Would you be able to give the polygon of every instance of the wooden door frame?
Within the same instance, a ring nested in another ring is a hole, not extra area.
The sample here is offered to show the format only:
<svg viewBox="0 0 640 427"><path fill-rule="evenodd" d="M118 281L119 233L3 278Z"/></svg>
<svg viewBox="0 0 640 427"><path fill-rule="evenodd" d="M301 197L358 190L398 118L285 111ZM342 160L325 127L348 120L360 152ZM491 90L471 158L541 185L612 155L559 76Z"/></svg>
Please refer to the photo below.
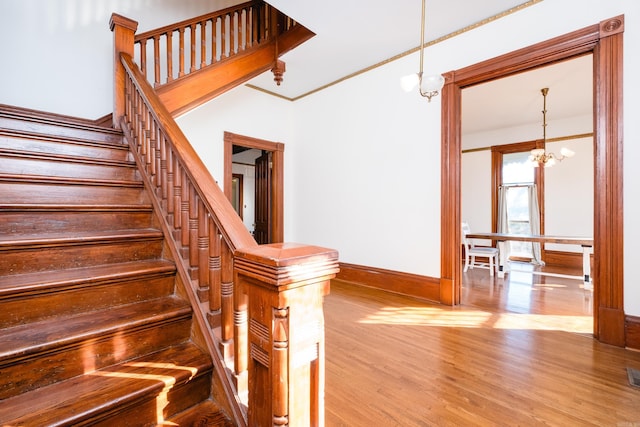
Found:
<svg viewBox="0 0 640 427"><path fill-rule="evenodd" d="M624 16L621 15L582 29L461 69L445 73L445 85L442 91L441 184L441 268L440 301L451 306L460 303L462 269L460 247L461 235L461 93L463 88L588 54L593 54L594 93L594 269L592 277L594 282L594 337L602 342L619 346L625 346L625 321L623 301L624 280L623 269L623 193L622 155L623 127L623 44Z"/></svg>
<svg viewBox="0 0 640 427"><path fill-rule="evenodd" d="M271 227L272 227L272 243L282 243L284 239L284 209L283 205L284 195L284 180L283 175L284 167L283 163L284 159L284 144L232 133L230 132L224 132L224 194L231 201L232 185L231 187L233 147L235 145L269 151L273 153L272 162L273 160L273 179Z"/></svg>

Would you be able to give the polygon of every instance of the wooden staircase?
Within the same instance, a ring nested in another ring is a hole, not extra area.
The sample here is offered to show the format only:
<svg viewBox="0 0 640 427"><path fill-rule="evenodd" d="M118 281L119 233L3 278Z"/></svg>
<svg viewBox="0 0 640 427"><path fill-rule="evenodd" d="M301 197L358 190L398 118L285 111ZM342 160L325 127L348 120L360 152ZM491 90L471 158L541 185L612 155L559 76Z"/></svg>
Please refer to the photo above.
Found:
<svg viewBox="0 0 640 427"><path fill-rule="evenodd" d="M120 132L98 126L88 121L0 107L0 308L0 426L124 425L129 426L166 425L233 425L211 398L214 372L211 356L199 346L190 304L181 297L176 281L176 266L167 254L166 242L132 156Z"/></svg>

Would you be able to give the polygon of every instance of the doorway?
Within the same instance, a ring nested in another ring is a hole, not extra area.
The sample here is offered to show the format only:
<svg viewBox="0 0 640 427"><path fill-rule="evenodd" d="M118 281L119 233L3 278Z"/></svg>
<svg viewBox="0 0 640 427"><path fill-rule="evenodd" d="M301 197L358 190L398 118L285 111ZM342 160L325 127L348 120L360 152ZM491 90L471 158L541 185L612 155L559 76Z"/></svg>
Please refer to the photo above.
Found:
<svg viewBox="0 0 640 427"><path fill-rule="evenodd" d="M233 193L233 166L234 146L236 152L244 150L250 150L257 153L254 157L255 174L255 196L253 218L253 231L254 237L259 244L274 243L280 243L284 240L283 217L283 174L284 144L231 133L225 131L224 136L224 194L230 201L234 200ZM248 181L244 180L246 186Z"/></svg>
<svg viewBox="0 0 640 427"><path fill-rule="evenodd" d="M440 299L442 303L453 305L460 303L462 269L460 248L461 236L460 166L461 150L461 92L463 88L586 54L593 53L594 63L594 176L594 276L594 337L605 343L621 346L625 346L625 326L623 290L624 284L623 269L622 150L620 146L622 139L622 53L624 17L618 16L583 29L462 69L445 74L446 82L442 92L442 164L447 166L442 172L441 195L441 274Z"/></svg>

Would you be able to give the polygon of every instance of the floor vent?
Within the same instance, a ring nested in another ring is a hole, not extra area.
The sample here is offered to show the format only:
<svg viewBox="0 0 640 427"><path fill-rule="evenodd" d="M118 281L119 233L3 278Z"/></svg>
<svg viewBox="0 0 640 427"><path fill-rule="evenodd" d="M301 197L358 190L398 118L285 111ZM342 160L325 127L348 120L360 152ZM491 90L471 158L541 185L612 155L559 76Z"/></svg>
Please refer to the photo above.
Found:
<svg viewBox="0 0 640 427"><path fill-rule="evenodd" d="M640 388L640 370L635 369L631 368L627 368L627 371L630 385Z"/></svg>

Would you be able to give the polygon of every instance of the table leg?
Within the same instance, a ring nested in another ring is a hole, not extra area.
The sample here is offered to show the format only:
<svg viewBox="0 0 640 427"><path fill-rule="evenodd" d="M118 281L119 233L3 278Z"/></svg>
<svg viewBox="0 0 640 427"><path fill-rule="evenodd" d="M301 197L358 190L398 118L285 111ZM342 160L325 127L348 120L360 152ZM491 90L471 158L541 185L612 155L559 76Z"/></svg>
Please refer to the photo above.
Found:
<svg viewBox="0 0 640 427"><path fill-rule="evenodd" d="M505 251L504 249L505 241L497 241L498 249L499 249L498 262L498 274L497 274L499 278L504 278L505 274Z"/></svg>
<svg viewBox="0 0 640 427"><path fill-rule="evenodd" d="M592 290L592 285L590 273L590 252L591 246L583 246L583 267L584 289L587 290Z"/></svg>

